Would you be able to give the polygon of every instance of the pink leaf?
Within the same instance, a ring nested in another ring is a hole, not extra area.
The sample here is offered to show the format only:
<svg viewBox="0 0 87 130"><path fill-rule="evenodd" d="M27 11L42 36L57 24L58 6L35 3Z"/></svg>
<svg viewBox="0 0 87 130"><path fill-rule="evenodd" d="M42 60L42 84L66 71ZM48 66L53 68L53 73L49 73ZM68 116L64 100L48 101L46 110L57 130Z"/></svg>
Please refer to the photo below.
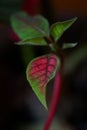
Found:
<svg viewBox="0 0 87 130"><path fill-rule="evenodd" d="M48 54L43 56L42 56L35 59L28 65L27 69L26 73L27 71L27 78L30 83L33 90L36 94L39 99L44 106L47 107L46 104L46 95L45 97L46 93L45 88L48 82L55 76L58 66L60 63L59 59L55 56L57 55L52 54Z"/></svg>

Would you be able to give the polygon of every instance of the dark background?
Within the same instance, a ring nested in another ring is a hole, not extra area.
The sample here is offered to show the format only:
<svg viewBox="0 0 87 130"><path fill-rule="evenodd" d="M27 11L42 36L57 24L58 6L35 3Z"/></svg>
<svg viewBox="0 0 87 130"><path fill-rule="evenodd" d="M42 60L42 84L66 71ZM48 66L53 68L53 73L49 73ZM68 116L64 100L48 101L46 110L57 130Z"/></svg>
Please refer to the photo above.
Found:
<svg viewBox="0 0 87 130"><path fill-rule="evenodd" d="M63 80L60 99L60 103L58 104L58 108L56 116L59 120L63 121L70 125L75 127L80 130L87 130L87 101L86 103L87 95L87 6L87 0L80 1L82 0L73 1L65 0L61 1L53 0L26 0L0 0L0 130L7 129L16 130L20 130L27 129L26 126L31 130L30 125L39 122L43 123L45 121L47 113L45 109L40 104L33 93L26 79L26 75L25 73L28 62L33 58L40 55L48 52L48 48L36 47L38 48L32 47L24 47L26 46L21 47L14 44L18 37L14 37L14 34L12 30L10 20L10 16L14 13L21 10L26 11L28 14L33 15L39 13L45 16L49 20L50 24L56 21L61 21L69 19L73 17L78 17L78 19L74 25L68 30L66 32L60 40L59 43L61 44L64 42L78 42L78 46L74 49L66 50L64 53L64 59L65 57L64 64L62 74ZM52 86L51 83L47 87ZM47 90L50 92L51 89Z"/></svg>

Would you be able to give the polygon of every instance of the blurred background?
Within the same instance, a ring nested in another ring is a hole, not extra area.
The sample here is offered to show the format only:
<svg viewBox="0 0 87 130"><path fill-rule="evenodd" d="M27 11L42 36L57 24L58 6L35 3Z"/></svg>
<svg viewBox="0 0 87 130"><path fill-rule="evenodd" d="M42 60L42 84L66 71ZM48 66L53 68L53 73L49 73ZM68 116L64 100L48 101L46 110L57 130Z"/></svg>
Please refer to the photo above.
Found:
<svg viewBox="0 0 87 130"><path fill-rule="evenodd" d="M77 16L78 20L73 25L70 29L68 29L59 41L60 45L64 42L78 42L78 46L73 49L67 49L64 53L64 63L62 71L62 77L63 77L61 89L60 100L58 107L54 124L52 130L57 130L58 128L61 130L72 130L73 127L77 130L87 130L87 0L71 0L73 1L67 0L0 0L0 130L8 129L15 130L38 130L43 128L43 125L47 116L47 112L39 102L36 97L33 93L26 79L26 75L25 73L27 64L29 63L32 58L39 56L48 52L50 49L43 47L19 46L15 45L14 42L19 40L12 30L10 20L10 16L16 12L20 11L24 11L31 15L40 14L44 16L48 19L51 24L57 21L63 21ZM49 101L50 102L51 93L52 87L53 80L48 85L47 93L50 93L49 95L47 94Z"/></svg>

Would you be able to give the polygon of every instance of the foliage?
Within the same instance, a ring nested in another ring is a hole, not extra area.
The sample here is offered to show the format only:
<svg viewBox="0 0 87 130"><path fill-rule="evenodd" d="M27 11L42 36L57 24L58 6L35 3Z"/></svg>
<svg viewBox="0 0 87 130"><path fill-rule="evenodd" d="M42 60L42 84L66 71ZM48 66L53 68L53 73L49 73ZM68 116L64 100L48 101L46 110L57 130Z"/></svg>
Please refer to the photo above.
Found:
<svg viewBox="0 0 87 130"><path fill-rule="evenodd" d="M68 28L75 22L77 18L73 18L69 20L62 22L57 22L50 26L49 28L49 23L46 18L42 17L44 16L37 15L33 17L28 15L27 14L23 12L19 12L11 17L11 22L14 32L17 33L17 34L21 40L21 41L15 44L22 45L33 45L38 46L36 45L45 46L49 46L52 52L49 54L44 55L34 59L34 60L31 61L27 67L26 71L27 79L36 95L45 108L47 108L46 99L46 86L49 81L55 76L56 72L60 70L61 64L61 60L58 55L58 51L62 50L62 49L69 48L73 47L77 45L75 42L75 44L73 43L63 44L62 48L61 49L59 45L58 42L59 39Z"/></svg>

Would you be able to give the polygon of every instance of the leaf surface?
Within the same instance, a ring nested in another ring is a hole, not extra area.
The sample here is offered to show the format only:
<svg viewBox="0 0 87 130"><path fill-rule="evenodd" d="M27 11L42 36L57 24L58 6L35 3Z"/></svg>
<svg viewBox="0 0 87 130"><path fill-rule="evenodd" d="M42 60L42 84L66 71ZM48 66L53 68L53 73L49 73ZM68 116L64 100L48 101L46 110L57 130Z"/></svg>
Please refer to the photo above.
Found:
<svg viewBox="0 0 87 130"><path fill-rule="evenodd" d="M34 16L35 17L30 16L27 14L23 12L18 12L20 13L14 14L11 18L11 22L13 29L18 35L20 38L21 39L23 40L30 39L34 38L39 37L49 36L49 24L47 20L48 19L46 19L42 16L38 15Z"/></svg>
<svg viewBox="0 0 87 130"><path fill-rule="evenodd" d="M50 29L50 33L52 37L53 37L56 42L68 28L75 22L77 18L72 18L72 19L62 22L57 22L52 25Z"/></svg>
<svg viewBox="0 0 87 130"><path fill-rule="evenodd" d="M35 38L23 40L19 42L15 43L18 45L35 45L46 46L47 44L47 42L44 38L40 37L39 38Z"/></svg>
<svg viewBox="0 0 87 130"><path fill-rule="evenodd" d="M44 106L46 108L47 108L46 99L46 86L49 81L55 76L57 69L60 63L60 60L55 56L57 55L52 54L48 54L43 56L42 56L35 59L29 63L29 64L26 71L27 79L29 82L33 90L40 101Z"/></svg>
<svg viewBox="0 0 87 130"><path fill-rule="evenodd" d="M63 47L61 48L66 49L75 47L78 43L63 43Z"/></svg>

